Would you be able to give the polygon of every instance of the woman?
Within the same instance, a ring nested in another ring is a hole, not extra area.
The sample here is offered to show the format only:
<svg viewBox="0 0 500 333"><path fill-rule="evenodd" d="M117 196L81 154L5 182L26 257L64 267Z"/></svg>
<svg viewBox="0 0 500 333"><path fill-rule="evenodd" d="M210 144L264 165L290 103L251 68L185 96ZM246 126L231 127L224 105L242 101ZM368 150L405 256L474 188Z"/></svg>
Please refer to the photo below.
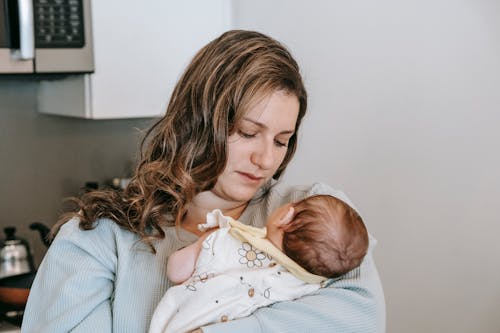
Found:
<svg viewBox="0 0 500 333"><path fill-rule="evenodd" d="M174 90L165 116L149 130L143 143L145 149L132 181L123 194L103 191L89 192L79 202L79 212L65 217L54 227L59 230L39 269L26 309L22 330L26 332L146 332L155 307L171 284L166 278L166 260L172 252L195 241L200 234L196 226L205 221L206 213L218 207L226 215L255 226L263 226L269 212L286 202L294 201L313 194L331 194L333 190L321 184L305 187L280 188L272 186L285 169L295 152L299 126L306 110L307 98L297 64L288 51L276 41L260 33L248 31L229 31L202 48L189 65ZM360 269L356 269L315 295L261 309L250 317L203 327L203 332L284 332L288 331L341 332L375 332L384 330L384 311L382 290L370 251Z"/></svg>

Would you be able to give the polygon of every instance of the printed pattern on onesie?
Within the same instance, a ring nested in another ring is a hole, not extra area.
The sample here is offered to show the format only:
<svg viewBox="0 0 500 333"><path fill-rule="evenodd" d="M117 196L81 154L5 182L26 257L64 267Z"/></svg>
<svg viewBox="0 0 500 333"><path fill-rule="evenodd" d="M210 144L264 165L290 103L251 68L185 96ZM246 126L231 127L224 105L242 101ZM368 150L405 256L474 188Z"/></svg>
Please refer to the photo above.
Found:
<svg viewBox="0 0 500 333"><path fill-rule="evenodd" d="M220 314L218 321L224 321L249 314L261 306L289 298L289 291L290 283L295 286L303 284L285 270L282 266L277 264L269 255L257 249L249 243L237 240L229 234L229 228L221 228L207 237L203 244L195 271L190 279L184 283L187 292L197 293L197 298L205 300L207 296L212 299L207 303L219 308Z"/></svg>

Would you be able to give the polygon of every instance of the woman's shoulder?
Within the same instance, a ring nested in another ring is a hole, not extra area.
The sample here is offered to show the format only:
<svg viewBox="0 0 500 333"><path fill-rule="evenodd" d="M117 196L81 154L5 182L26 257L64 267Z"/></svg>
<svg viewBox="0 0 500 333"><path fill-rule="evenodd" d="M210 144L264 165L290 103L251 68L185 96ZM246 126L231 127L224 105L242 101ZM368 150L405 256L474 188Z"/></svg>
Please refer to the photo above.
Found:
<svg viewBox="0 0 500 333"><path fill-rule="evenodd" d="M115 221L103 218L96 220L92 229L86 230L80 228L80 220L77 218L73 218L61 226L57 234L49 248L46 256L52 260L65 261L67 266L69 258L78 258L88 264L93 263L100 267L104 267L111 272L116 272L119 267L128 267L135 262L133 254L139 252L135 250L144 249L144 253L149 253L151 252L144 243L139 242L139 237L135 234L120 227Z"/></svg>
<svg viewBox="0 0 500 333"><path fill-rule="evenodd" d="M323 182L315 182L310 184L304 185L295 185L287 183L277 183L273 186L271 188L267 196L268 201L269 200L298 201L310 196L317 195L330 195L346 201L350 201L343 191L332 187Z"/></svg>
<svg viewBox="0 0 500 333"><path fill-rule="evenodd" d="M62 225L59 230L53 242L53 244L70 242L82 247L89 246L95 246L100 247L104 246L108 247L112 245L116 246L120 244L127 243L132 244L138 240L138 236L132 232L121 227L113 220L106 218L101 218L95 221L92 229L85 230L80 227L80 220L75 217Z"/></svg>

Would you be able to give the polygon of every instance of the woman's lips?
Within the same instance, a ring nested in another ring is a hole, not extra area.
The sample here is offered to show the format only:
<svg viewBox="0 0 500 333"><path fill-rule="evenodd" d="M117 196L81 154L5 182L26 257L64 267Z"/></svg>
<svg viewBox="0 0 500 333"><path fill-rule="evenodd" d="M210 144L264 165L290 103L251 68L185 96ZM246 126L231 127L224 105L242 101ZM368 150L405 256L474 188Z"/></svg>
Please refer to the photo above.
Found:
<svg viewBox="0 0 500 333"><path fill-rule="evenodd" d="M260 182L264 177L254 175L250 173L242 172L238 172L243 178L243 179L247 181L247 182L256 183Z"/></svg>

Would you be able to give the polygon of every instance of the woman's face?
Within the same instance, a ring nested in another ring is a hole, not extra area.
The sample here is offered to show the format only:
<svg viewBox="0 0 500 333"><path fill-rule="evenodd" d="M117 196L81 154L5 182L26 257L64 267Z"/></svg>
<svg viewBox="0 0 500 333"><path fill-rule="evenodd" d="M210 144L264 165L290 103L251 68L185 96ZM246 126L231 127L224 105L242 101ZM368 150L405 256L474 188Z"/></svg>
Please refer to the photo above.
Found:
<svg viewBox="0 0 500 333"><path fill-rule="evenodd" d="M227 163L223 172L219 177L212 191L216 196L229 202L240 203L245 203L253 197L259 188L263 186L275 173L285 157L289 139L294 134L299 108L299 103L296 96L280 90L272 93L250 108L243 117L240 123L236 124L234 133L228 137L228 148Z"/></svg>

